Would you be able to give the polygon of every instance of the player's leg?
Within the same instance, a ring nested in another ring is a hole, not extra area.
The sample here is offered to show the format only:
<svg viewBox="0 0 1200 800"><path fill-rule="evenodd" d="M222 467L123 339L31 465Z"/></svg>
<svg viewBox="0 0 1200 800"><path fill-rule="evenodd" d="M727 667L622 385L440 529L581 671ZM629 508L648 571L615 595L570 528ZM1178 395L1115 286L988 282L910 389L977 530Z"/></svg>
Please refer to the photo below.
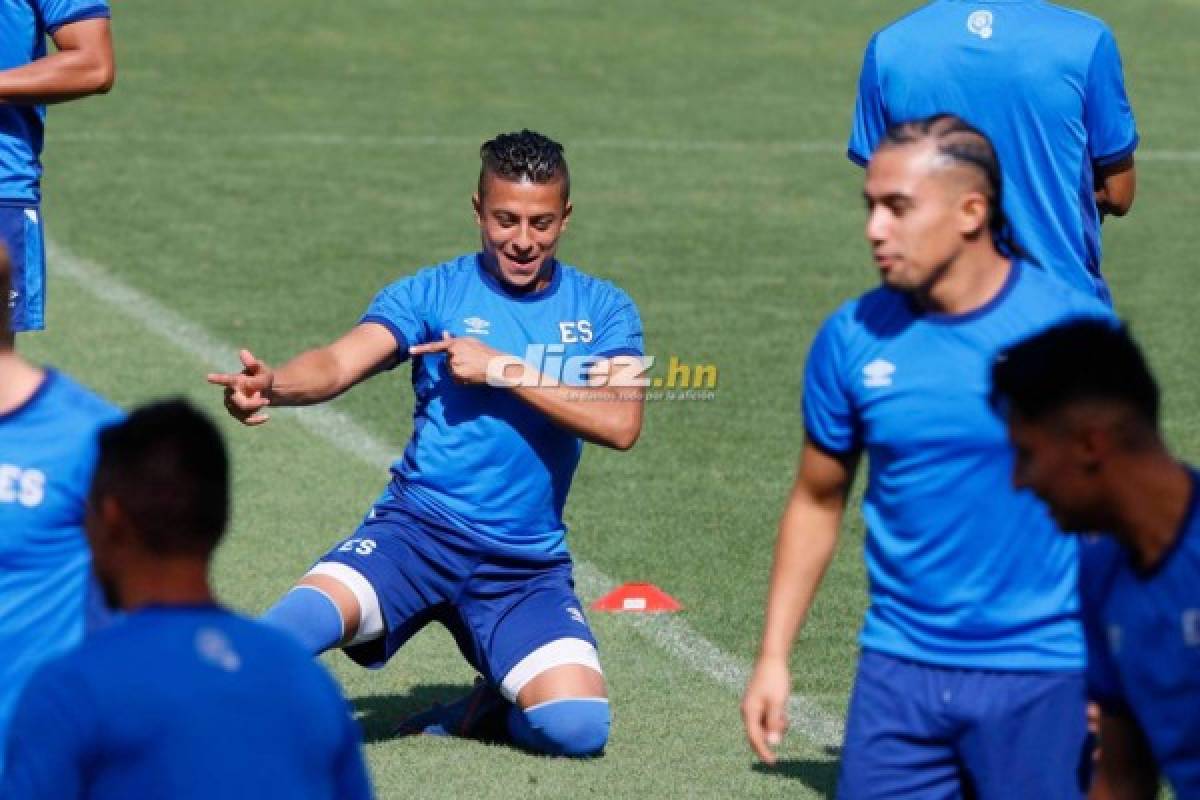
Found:
<svg viewBox="0 0 1200 800"><path fill-rule="evenodd" d="M34 331L44 329L45 277L44 241L40 210L36 207L0 206L0 241L8 252L12 273L10 296L0 299L9 305L12 332Z"/></svg>
<svg viewBox="0 0 1200 800"><path fill-rule="evenodd" d="M939 709L945 689L939 671L864 649L861 655L849 709L838 782L838 800L870 800L888 798L908 798L924 800L958 800L964 796L961 765L951 744L955 723Z"/></svg>
<svg viewBox="0 0 1200 800"><path fill-rule="evenodd" d="M456 572L457 554L441 547L408 516L394 513L369 518L352 536L332 548L282 599L265 614L262 621L288 631L313 654L341 646L354 661L368 667L384 663L403 643L438 614L459 591L460 581L470 572L470 562Z"/></svg>
<svg viewBox="0 0 1200 800"><path fill-rule="evenodd" d="M472 578L469 594L462 606L465 614L474 618L474 626L487 630L488 620L494 620L483 655L487 671L498 684L499 691L512 705L507 714L507 729L515 744L538 753L575 757L599 755L607 744L611 719L606 686L594 638L573 587L570 561L565 559L556 563L532 566L529 577L513 571L513 565L483 565ZM493 600L506 580L517 577L516 592L499 603Z"/></svg>
<svg viewBox="0 0 1200 800"><path fill-rule="evenodd" d="M1066 800L1085 797L1090 775L1091 749L1088 743L1085 686L1082 676L1077 673L977 673L963 697L971 702L972 719L958 743L961 757L981 800L1018 797L1030 800Z"/></svg>

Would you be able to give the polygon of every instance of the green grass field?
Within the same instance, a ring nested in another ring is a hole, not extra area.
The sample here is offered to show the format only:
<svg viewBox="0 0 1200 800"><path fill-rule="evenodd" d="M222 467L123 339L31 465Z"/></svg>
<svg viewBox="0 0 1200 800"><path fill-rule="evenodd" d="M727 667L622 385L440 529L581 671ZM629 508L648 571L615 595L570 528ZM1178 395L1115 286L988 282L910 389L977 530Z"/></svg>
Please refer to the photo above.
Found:
<svg viewBox="0 0 1200 800"><path fill-rule="evenodd" d="M686 625L742 664L754 657L776 520L799 453L798 387L805 353L818 322L841 301L875 281L861 230L860 172L842 157L862 48L872 31L909 8L907 3L673 0L590 3L550 0L409 2L119 0L114 11L120 75L113 95L51 110L46 158L45 208L52 258L49 332L21 339L22 351L65 369L122 404L182 393L221 415L219 393L202 382L215 350L229 368L240 344L273 362L332 338L354 323L375 291L394 278L476 246L469 204L479 142L503 130L532 126L567 143L577 212L560 254L626 288L639 303L651 353L720 368L716 400L651 404L641 442L630 454L588 449L567 510L574 554L614 580L652 580L684 602ZM441 631L423 633L382 672L360 671L340 655L326 657L360 714L380 797L822 797L834 786L837 755L801 734L788 737L780 769L758 769L742 740L735 690L659 644L661 636L624 618L593 615L614 697L615 731L604 759L572 764L459 741L388 739L398 717L465 690L473 676ZM1165 384L1167 432L1183 456L1200 459L1200 368L1193 331L1200 165L1199 49L1200 4L1194 0L1084 3L1117 31L1143 139L1137 208L1106 230L1106 265L1121 313L1133 321ZM226 428L236 461L236 523L218 561L216 580L226 602L257 614L331 543L350 532L387 477L368 457L282 414L263 430ZM835 717L844 711L864 601L860 521L855 513L794 659L795 690ZM409 370L401 367L332 404L396 453L409 433ZM126 286L157 301L153 314L112 289Z"/></svg>

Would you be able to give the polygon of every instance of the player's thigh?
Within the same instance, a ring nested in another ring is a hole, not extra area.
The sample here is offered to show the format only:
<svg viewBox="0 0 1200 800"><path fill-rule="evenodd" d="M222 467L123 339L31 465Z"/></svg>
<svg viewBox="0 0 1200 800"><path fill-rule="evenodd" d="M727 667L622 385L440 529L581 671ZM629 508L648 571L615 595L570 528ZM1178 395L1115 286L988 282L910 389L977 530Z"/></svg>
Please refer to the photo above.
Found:
<svg viewBox="0 0 1200 800"><path fill-rule="evenodd" d="M448 552L410 520L367 520L353 535L333 546L299 582L326 592L343 613L345 640L343 647L351 658L367 666L376 666L384 662L415 633L440 614L460 588L459 581L469 573L470 564L465 562L456 570L456 554Z"/></svg>
<svg viewBox="0 0 1200 800"><path fill-rule="evenodd" d="M0 300L9 304L12 330L16 332L40 330L44 328L45 281L45 261L41 214L37 207L0 206L0 242L4 247L9 259L11 275L10 296Z"/></svg>
<svg viewBox="0 0 1200 800"><path fill-rule="evenodd" d="M990 674L981 675L970 695L980 699L979 713L960 740L961 757L981 800L1018 797L1034 800L1067 800L1084 797L1090 777L1091 749L1087 730L1085 685L1083 677L1077 673Z"/></svg>
<svg viewBox="0 0 1200 800"><path fill-rule="evenodd" d="M506 570L502 573L473 577L473 590L461 607L466 623L478 638L478 662L485 675L506 697L524 707L557 699L606 696L606 689L595 639L572 584L569 562L553 564L544 569L533 568L525 578Z"/></svg>
<svg viewBox="0 0 1200 800"><path fill-rule="evenodd" d="M935 697L937 676L923 667L865 649L861 655L848 713L838 781L838 799L843 800L866 800L883 799L958 800L963 797L963 775L951 739L951 725L939 715Z"/></svg>

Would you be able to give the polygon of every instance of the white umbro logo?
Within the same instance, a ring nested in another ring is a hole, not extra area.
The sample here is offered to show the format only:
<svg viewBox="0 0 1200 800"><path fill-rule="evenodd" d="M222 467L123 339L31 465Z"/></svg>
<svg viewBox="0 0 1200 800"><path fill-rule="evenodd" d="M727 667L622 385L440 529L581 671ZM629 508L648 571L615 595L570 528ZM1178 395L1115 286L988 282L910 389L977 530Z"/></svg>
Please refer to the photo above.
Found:
<svg viewBox="0 0 1200 800"><path fill-rule="evenodd" d="M867 388L882 388L891 386L893 382L892 377L896 370L895 365L883 359L876 359L863 368L863 385Z"/></svg>
<svg viewBox="0 0 1200 800"><path fill-rule="evenodd" d="M584 616L581 610L575 607L567 607L566 612L572 619L574 621L580 624L586 624Z"/></svg>
<svg viewBox="0 0 1200 800"><path fill-rule="evenodd" d="M990 39L993 34L993 23L994 19L992 11L982 10L971 12L967 20L967 29L971 34L976 35L983 39Z"/></svg>
<svg viewBox="0 0 1200 800"><path fill-rule="evenodd" d="M477 316L472 316L463 320L466 325L466 334L483 335L487 335L489 331L490 322Z"/></svg>

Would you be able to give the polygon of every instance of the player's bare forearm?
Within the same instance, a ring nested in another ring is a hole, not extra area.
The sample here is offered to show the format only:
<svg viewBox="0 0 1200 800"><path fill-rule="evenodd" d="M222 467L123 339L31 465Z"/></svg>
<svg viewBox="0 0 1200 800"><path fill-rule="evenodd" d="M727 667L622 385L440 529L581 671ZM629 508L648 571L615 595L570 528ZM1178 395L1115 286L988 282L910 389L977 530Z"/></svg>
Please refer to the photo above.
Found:
<svg viewBox="0 0 1200 800"><path fill-rule="evenodd" d="M334 398L350 387L351 383L341 372L336 359L328 348L319 348L299 354L274 371L272 386L267 393L271 406L301 406L317 404Z"/></svg>
<svg viewBox="0 0 1200 800"><path fill-rule="evenodd" d="M806 444L795 484L780 523L770 582L764 630L759 659L786 663L793 642L807 615L833 554L856 464L856 457L835 457L810 444Z"/></svg>
<svg viewBox="0 0 1200 800"><path fill-rule="evenodd" d="M510 388L520 399L544 414L556 424L593 443L619 450L628 450L637 442L642 426L644 399L641 389L635 388L603 387L585 387L562 385L536 385L532 386L517 386Z"/></svg>
<svg viewBox="0 0 1200 800"><path fill-rule="evenodd" d="M115 68L108 19L89 19L66 25L55 32L54 38L58 51L28 64L0 71L0 100L7 103L35 105L59 103L110 90L115 80Z"/></svg>

